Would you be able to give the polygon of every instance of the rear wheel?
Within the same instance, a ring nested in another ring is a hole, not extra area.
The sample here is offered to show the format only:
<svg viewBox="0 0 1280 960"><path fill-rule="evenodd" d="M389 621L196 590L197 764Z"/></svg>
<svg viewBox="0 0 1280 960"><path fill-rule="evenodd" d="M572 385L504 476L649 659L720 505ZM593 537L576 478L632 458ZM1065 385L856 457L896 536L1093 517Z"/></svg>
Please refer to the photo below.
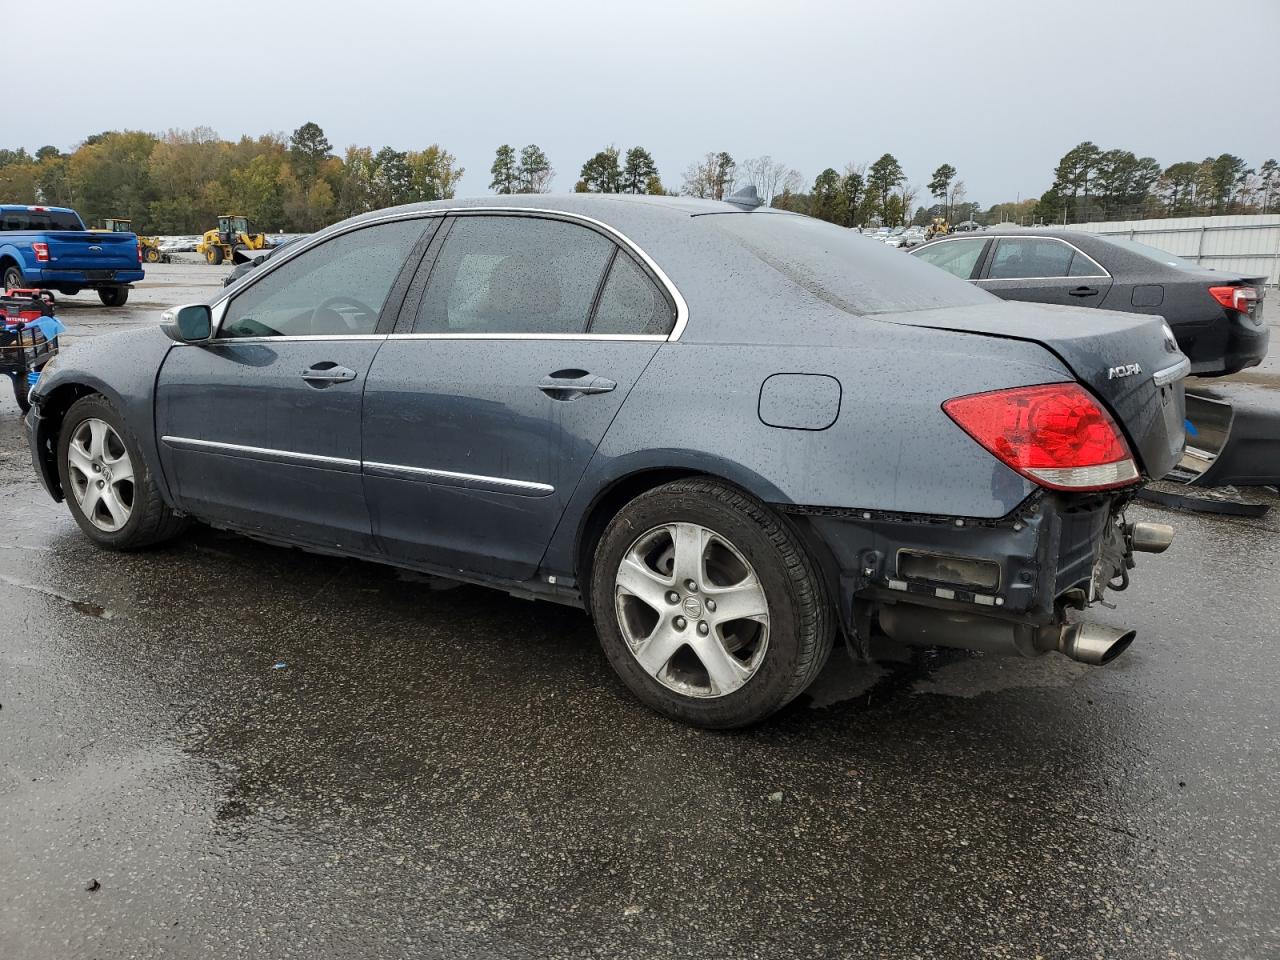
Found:
<svg viewBox="0 0 1280 960"><path fill-rule="evenodd" d="M104 287L98 289L98 294L103 304L110 307L116 307L124 305L128 298L129 291L127 287Z"/></svg>
<svg viewBox="0 0 1280 960"><path fill-rule="evenodd" d="M3 272L3 285L6 290L25 288L25 282L20 268L16 265L8 265Z"/></svg>
<svg viewBox="0 0 1280 960"><path fill-rule="evenodd" d="M93 395L79 399L66 414L58 437L58 467L61 486L74 519L88 538L103 547L120 550L137 549L170 539L182 530L186 523L164 503L134 440L117 411L104 397Z"/></svg>
<svg viewBox="0 0 1280 960"><path fill-rule="evenodd" d="M800 542L766 505L734 488L714 480L692 479L670 483L641 495L623 508L609 524L597 548L591 575L591 608L605 653L624 682L644 703L674 719L710 728L742 727L765 718L791 701L811 683L825 662L832 646L833 620L822 581Z"/></svg>

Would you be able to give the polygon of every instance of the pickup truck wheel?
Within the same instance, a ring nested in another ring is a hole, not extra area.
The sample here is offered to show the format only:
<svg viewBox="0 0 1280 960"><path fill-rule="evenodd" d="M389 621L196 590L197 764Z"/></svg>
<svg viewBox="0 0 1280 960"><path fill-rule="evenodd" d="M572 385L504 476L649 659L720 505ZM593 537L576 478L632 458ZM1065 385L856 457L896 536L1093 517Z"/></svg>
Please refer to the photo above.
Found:
<svg viewBox="0 0 1280 960"><path fill-rule="evenodd" d="M3 275L3 283L6 290L26 288L25 282L20 268L15 265L11 265L5 268Z"/></svg>
<svg viewBox="0 0 1280 960"><path fill-rule="evenodd" d="M127 287L104 287L98 289L98 294L103 304L110 307L115 307L122 306L127 302L129 291Z"/></svg>
<svg viewBox="0 0 1280 960"><path fill-rule="evenodd" d="M116 550L133 550L165 541L179 534L187 523L165 504L134 439L112 404L99 394L81 398L67 411L57 441L59 480L70 510L81 530L99 546Z"/></svg>
<svg viewBox="0 0 1280 960"><path fill-rule="evenodd" d="M803 691L819 673L831 650L835 623L821 576L797 538L779 517L763 503L729 485L711 479L688 479L660 486L635 498L612 519L597 546L591 573L591 609L605 654L624 682L646 704L671 718L707 728L730 728L750 725L779 710Z"/></svg>

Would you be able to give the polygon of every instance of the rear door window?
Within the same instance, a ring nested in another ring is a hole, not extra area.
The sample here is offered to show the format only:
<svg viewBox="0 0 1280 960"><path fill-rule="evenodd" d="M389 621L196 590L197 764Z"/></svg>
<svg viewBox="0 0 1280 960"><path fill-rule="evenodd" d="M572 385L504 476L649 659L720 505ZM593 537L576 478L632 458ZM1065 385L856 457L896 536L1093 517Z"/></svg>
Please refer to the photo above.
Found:
<svg viewBox="0 0 1280 960"><path fill-rule="evenodd" d="M987 242L985 239L962 239L945 241L923 247L915 256L967 281L972 278Z"/></svg>
<svg viewBox="0 0 1280 960"><path fill-rule="evenodd" d="M457 217L435 261L413 325L414 333L495 334L581 334L586 330L597 291L616 245L591 229L565 221L524 216L473 215Z"/></svg>
<svg viewBox="0 0 1280 960"><path fill-rule="evenodd" d="M997 239L986 279L1037 279L1068 277L1075 249L1068 244L1056 239L1039 237L1018 237Z"/></svg>

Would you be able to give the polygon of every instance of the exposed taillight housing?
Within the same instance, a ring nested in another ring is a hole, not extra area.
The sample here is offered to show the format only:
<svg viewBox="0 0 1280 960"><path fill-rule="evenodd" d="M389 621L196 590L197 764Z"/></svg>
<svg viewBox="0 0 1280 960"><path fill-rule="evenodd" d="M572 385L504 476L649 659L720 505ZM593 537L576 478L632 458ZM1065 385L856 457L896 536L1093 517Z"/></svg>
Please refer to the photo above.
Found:
<svg viewBox="0 0 1280 960"><path fill-rule="evenodd" d="M37 262L44 263L49 262L49 255L48 244L45 242L34 242L32 246L35 256Z"/></svg>
<svg viewBox="0 0 1280 960"><path fill-rule="evenodd" d="M1134 458L1118 425L1092 394L1078 383L1066 382L999 390L954 398L943 403L943 411L977 442L1012 469L1041 486L1051 489L1077 491L1110 489L1135 483L1140 475Z"/></svg>
<svg viewBox="0 0 1280 960"><path fill-rule="evenodd" d="M1257 288L1250 286L1215 286L1208 288L1209 294L1224 307L1243 313L1250 313L1252 307L1259 298Z"/></svg>

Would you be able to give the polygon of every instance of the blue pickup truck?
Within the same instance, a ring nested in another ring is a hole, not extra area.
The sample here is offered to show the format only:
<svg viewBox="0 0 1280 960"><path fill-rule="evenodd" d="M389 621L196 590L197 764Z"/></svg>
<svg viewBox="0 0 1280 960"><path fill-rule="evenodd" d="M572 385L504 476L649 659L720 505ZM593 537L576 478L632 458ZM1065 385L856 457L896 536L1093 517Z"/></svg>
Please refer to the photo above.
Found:
<svg viewBox="0 0 1280 960"><path fill-rule="evenodd" d="M5 289L36 288L72 295L86 289L95 289L105 306L121 306L126 302L132 283L144 279L139 246L136 234L88 231L75 210L59 207L0 204L0 275Z"/></svg>

